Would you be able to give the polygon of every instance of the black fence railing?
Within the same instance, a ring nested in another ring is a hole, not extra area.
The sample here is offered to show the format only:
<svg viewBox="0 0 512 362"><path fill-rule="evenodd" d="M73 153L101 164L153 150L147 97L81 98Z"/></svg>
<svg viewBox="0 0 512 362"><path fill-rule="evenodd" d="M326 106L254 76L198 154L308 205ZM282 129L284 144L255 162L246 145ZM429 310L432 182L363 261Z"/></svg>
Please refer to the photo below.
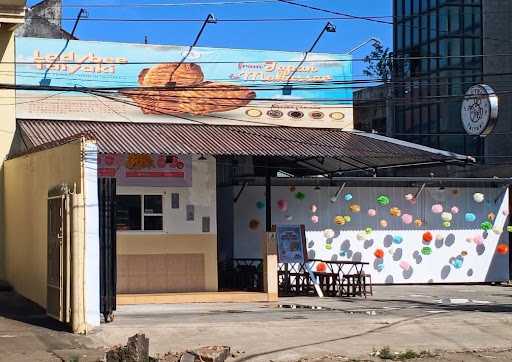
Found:
<svg viewBox="0 0 512 362"><path fill-rule="evenodd" d="M219 289L225 291L238 291L259 292L263 292L263 266L262 259L254 258L235 258L219 263Z"/></svg>

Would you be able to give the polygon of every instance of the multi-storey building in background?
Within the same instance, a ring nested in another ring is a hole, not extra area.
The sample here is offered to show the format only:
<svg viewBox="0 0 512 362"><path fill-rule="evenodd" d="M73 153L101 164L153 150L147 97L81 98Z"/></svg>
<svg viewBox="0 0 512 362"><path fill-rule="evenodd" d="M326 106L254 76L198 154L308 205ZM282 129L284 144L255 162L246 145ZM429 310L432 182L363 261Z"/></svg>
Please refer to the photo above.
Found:
<svg viewBox="0 0 512 362"><path fill-rule="evenodd" d="M512 76L512 0L393 0L394 28L394 51L395 59L393 79L393 120L388 120L388 135L408 141L477 157L481 167L460 173L468 175L509 176L510 168L500 167L512 160L512 108L511 104ZM500 100L498 123L493 132L487 137L471 136L466 133L461 122L461 106L463 95L471 86L482 83L490 85L496 92Z"/></svg>

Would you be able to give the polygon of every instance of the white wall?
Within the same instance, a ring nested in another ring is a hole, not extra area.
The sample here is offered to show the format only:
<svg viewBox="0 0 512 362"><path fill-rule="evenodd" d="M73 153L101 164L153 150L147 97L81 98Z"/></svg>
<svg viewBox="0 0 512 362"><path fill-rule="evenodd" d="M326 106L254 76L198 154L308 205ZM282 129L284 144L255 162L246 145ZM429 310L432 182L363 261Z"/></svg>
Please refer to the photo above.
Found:
<svg viewBox="0 0 512 362"><path fill-rule="evenodd" d="M192 162L192 187L144 187L122 186L117 186L117 194L158 194L162 195L164 228L163 232L153 231L119 231L120 234L191 234L216 234L217 230L216 211L216 167L215 158L210 157L206 160L197 160L197 155ZM186 221L186 209L187 205L194 205L194 221ZM179 194L179 209L171 209L171 196L174 192ZM206 233L202 232L202 217L210 217L210 232Z"/></svg>
<svg viewBox="0 0 512 362"><path fill-rule="evenodd" d="M100 326L100 259L99 236L99 220L98 199L97 166L97 146L93 143L87 142L84 146L84 193L85 215L85 283L86 323L90 326Z"/></svg>
<svg viewBox="0 0 512 362"><path fill-rule="evenodd" d="M293 193L288 187L272 187L273 224L305 224L307 241L310 257L328 260L361 260L369 262L366 272L371 273L374 283L439 283L501 281L509 279L509 257L496 252L497 244L502 243L508 245L507 221L508 209L508 192L503 188L447 188L443 190L436 188L426 188L420 195L415 205L405 199L406 194L418 192L418 188L384 188L346 187L335 204L330 200L338 188L333 187L316 190L312 187L297 187ZM265 225L265 209L256 207L265 201L264 187L247 187L235 205L234 233L235 237L234 257L260 257L260 247ZM451 227L443 227L440 214L434 214L431 209L433 204L441 204L449 211L455 205L461 210L454 217ZM398 207L402 214L409 214L423 222L422 227L404 224L401 218L390 216L390 207ZM486 233L480 228L480 224L487 219L489 212L497 215L492 225L497 229L505 229L503 233L498 234L492 230ZM422 255L423 235L428 230L435 237L430 244L432 251L431 255ZM380 195L390 196L391 202L388 206L379 206L375 199ZM334 223L336 215L352 217L350 222L342 226ZM315 224L311 220L312 213L309 207L313 204L317 205L319 222ZM486 200L482 203L475 202L472 195L477 192L483 193ZM277 206L278 200L287 200L288 211L280 211ZM474 213L477 218L475 222L465 222L465 214L469 212ZM350 212L349 207L350 203L359 205L362 210L358 213ZM327 240L323 232L330 228L336 233L333 238ZM250 220L259 220L259 226L255 231L249 228ZM384 250L384 259L378 259L374 254L377 248ZM306 195L305 200L298 200L294 194L299 191ZM397 244L392 242L393 236L401 236L404 242ZM370 208L377 210L377 216L371 218L367 213ZM384 218L388 223L388 228L382 228L379 223ZM353 196L351 201L345 201L343 196L349 193ZM403 263L409 263L410 269L402 270ZM453 262L457 258L463 262L460 268L455 267L460 262ZM362 231L367 228L373 229L368 235ZM475 240L482 239L481 245L475 244ZM241 187L235 187L235 195Z"/></svg>

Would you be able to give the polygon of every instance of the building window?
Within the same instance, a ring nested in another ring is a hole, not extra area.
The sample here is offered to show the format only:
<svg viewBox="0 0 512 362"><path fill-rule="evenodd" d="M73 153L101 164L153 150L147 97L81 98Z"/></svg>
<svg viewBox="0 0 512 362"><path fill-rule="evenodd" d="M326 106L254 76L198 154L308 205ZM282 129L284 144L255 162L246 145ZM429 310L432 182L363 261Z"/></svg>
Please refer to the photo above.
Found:
<svg viewBox="0 0 512 362"><path fill-rule="evenodd" d="M117 195L116 214L116 222L117 230L122 231L130 230L143 231L163 231L163 225L162 195Z"/></svg>

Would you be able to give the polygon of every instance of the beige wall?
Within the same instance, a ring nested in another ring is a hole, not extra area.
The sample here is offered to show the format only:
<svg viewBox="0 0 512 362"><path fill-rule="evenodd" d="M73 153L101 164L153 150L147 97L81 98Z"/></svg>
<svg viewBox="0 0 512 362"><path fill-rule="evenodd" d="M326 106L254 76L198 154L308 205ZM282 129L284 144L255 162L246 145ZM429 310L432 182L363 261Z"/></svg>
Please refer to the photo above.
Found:
<svg viewBox="0 0 512 362"><path fill-rule="evenodd" d="M117 246L118 257L129 255L133 256L138 255L143 255L150 256L176 254L181 256L184 263L176 264L174 270L171 265L168 271L182 278L188 278L183 273L184 270L194 270L191 268L198 268L195 270L204 270L204 281L205 291L217 291L217 240L216 235L208 234L172 235L158 234L152 236L148 235L124 234L118 233ZM203 255L204 266L196 265L187 265L188 260L193 261L192 257L198 254ZM200 283L196 280L189 280L190 288L195 283ZM150 279L157 276L147 275L149 288ZM119 280L121 285L124 285L130 281ZM179 291L173 289L171 284L168 291ZM169 280L173 280L174 276L170 276ZM118 273L118 278L123 276ZM119 264L118 269L123 267ZM183 291L189 291L185 289Z"/></svg>
<svg viewBox="0 0 512 362"><path fill-rule="evenodd" d="M15 90L0 89L0 221L4 221L3 196L4 195L3 188L3 161L9 152L11 145L13 139L16 121L15 114ZM0 83L14 84L14 53L14 37L12 32L3 30L0 26ZM4 222L0 222L0 279L5 278L5 253Z"/></svg>
<svg viewBox="0 0 512 362"><path fill-rule="evenodd" d="M2 0L0 3L0 83L7 84L15 84L15 64L14 31L16 26L24 22L26 0ZM15 90L0 89L0 279L5 278L5 238L3 198L4 190L3 163L10 149L14 134L16 121L15 114Z"/></svg>
<svg viewBox="0 0 512 362"><path fill-rule="evenodd" d="M47 198L48 190L60 184L65 183L72 186L76 184L78 194L82 190L82 141L76 141L58 147L30 154L4 162L6 223L5 233L6 239L6 280L22 295L46 308L47 243Z"/></svg>

